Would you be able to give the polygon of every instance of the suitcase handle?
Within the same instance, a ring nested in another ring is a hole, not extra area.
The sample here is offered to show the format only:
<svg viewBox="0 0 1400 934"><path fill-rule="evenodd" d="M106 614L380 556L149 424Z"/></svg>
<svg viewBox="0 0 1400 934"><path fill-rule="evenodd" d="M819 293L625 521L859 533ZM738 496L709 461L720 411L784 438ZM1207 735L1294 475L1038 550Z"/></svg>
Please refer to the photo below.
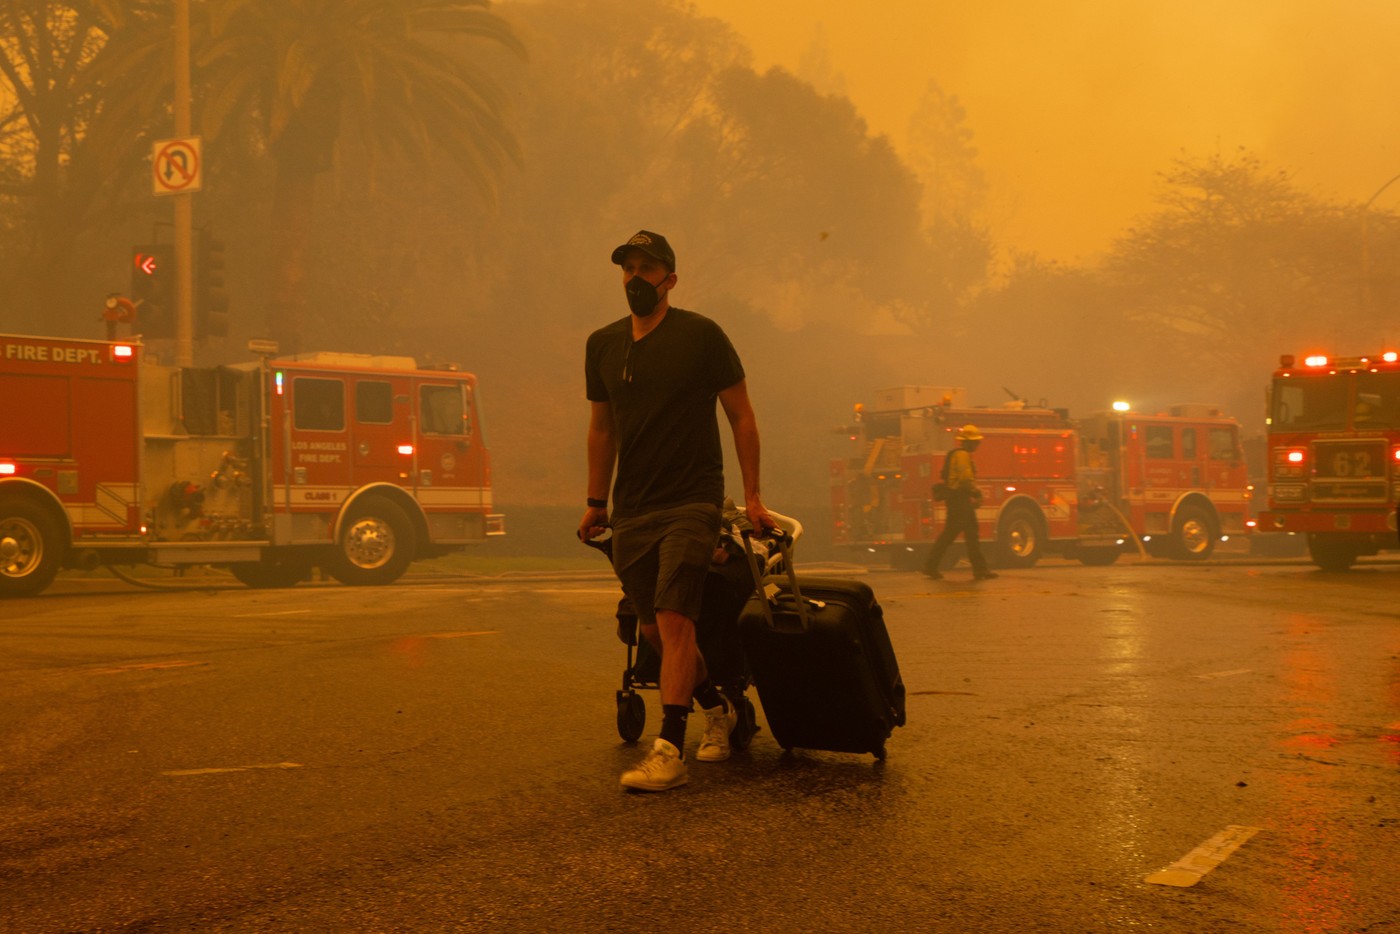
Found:
<svg viewBox="0 0 1400 934"><path fill-rule="evenodd" d="M802 597L792 560L792 538L785 530L774 528L765 536L773 539L783 558L783 563L790 589L797 604L798 617L803 630L810 630L811 622L806 602ZM769 577L759 566L751 541L755 531L746 529L741 531L741 536L765 619L770 629L775 628L775 622L765 584Z"/></svg>

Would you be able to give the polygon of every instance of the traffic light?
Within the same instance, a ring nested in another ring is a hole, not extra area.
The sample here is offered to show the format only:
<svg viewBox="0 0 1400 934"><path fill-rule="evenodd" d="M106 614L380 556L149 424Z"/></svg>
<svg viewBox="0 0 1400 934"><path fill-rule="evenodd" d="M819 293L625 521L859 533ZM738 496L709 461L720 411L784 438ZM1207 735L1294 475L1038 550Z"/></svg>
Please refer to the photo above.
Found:
<svg viewBox="0 0 1400 934"><path fill-rule="evenodd" d="M173 244L148 244L132 247L131 298L136 307L136 319L132 329L149 339L175 339L175 275L176 269Z"/></svg>
<svg viewBox="0 0 1400 934"><path fill-rule="evenodd" d="M225 243L206 232L201 232L195 298L196 338L201 339L209 337L226 337L228 332L228 311L229 305L225 269Z"/></svg>

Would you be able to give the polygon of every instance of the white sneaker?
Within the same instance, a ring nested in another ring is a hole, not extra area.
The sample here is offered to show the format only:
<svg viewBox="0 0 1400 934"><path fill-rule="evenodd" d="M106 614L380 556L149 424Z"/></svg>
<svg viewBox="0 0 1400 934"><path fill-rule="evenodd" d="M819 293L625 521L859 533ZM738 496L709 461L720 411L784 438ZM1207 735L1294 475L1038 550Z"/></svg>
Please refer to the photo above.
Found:
<svg viewBox="0 0 1400 934"><path fill-rule="evenodd" d="M623 787L647 791L663 791L686 784L688 780L688 769L676 747L667 741L657 738L650 753L638 766L621 774L621 783Z"/></svg>
<svg viewBox="0 0 1400 934"><path fill-rule="evenodd" d="M737 722L737 710L726 701L722 700L721 704L714 708L702 708L705 718L705 726L703 736L696 756L697 760L711 762L727 760L730 756L730 735Z"/></svg>

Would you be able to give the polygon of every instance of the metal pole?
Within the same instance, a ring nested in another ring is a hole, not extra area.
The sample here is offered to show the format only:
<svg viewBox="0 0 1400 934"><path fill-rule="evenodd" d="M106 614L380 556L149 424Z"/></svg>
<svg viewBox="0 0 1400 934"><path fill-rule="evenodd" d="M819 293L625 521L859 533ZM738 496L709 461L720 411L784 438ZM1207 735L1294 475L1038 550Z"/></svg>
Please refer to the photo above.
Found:
<svg viewBox="0 0 1400 934"><path fill-rule="evenodd" d="M193 363L193 273L192 264L193 194L181 192L174 195L174 240L176 264L176 365L190 367ZM190 37L189 0L174 0L174 96L173 107L175 137L188 140L191 130Z"/></svg>
<svg viewBox="0 0 1400 934"><path fill-rule="evenodd" d="M1400 180L1400 175L1396 175L1381 186L1365 203L1362 208L1361 218L1361 310L1363 323L1368 320L1371 306L1369 239L1369 208L1393 183Z"/></svg>

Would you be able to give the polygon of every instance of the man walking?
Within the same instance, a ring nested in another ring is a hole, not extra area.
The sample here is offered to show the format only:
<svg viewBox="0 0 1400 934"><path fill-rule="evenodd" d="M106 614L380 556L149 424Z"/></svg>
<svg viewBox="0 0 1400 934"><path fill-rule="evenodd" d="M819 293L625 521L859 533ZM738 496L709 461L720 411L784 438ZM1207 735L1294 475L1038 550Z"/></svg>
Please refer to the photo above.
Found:
<svg viewBox="0 0 1400 934"><path fill-rule="evenodd" d="M587 442L588 466L587 507L579 526L580 538L593 539L611 523L613 564L624 591L636 607L643 634L662 655L659 684L663 713L660 735L643 761L620 777L624 788L663 792L689 780L683 746L692 697L700 702L706 725L695 759L718 762L729 757L729 736L737 717L709 679L694 633L705 579L718 537L724 492L723 459L716 407L717 399L730 425L742 478L746 512L756 529L775 526L759 495L760 438L739 357L722 329L710 318L670 305L670 293L677 283L675 254L664 236L643 229L612 252L611 261L620 267L629 315L590 334L585 350L586 393L591 405Z"/></svg>
<svg viewBox="0 0 1400 934"><path fill-rule="evenodd" d="M989 570L980 548L976 509L982 498L975 481L976 473L972 457L983 437L975 425L967 424L958 431L956 438L960 445L946 456L942 470L942 476L946 510L945 527L935 542L925 564L924 574L931 579L942 579L939 566L945 553L959 534L963 534L968 558L972 567L974 580L994 579L999 575Z"/></svg>

